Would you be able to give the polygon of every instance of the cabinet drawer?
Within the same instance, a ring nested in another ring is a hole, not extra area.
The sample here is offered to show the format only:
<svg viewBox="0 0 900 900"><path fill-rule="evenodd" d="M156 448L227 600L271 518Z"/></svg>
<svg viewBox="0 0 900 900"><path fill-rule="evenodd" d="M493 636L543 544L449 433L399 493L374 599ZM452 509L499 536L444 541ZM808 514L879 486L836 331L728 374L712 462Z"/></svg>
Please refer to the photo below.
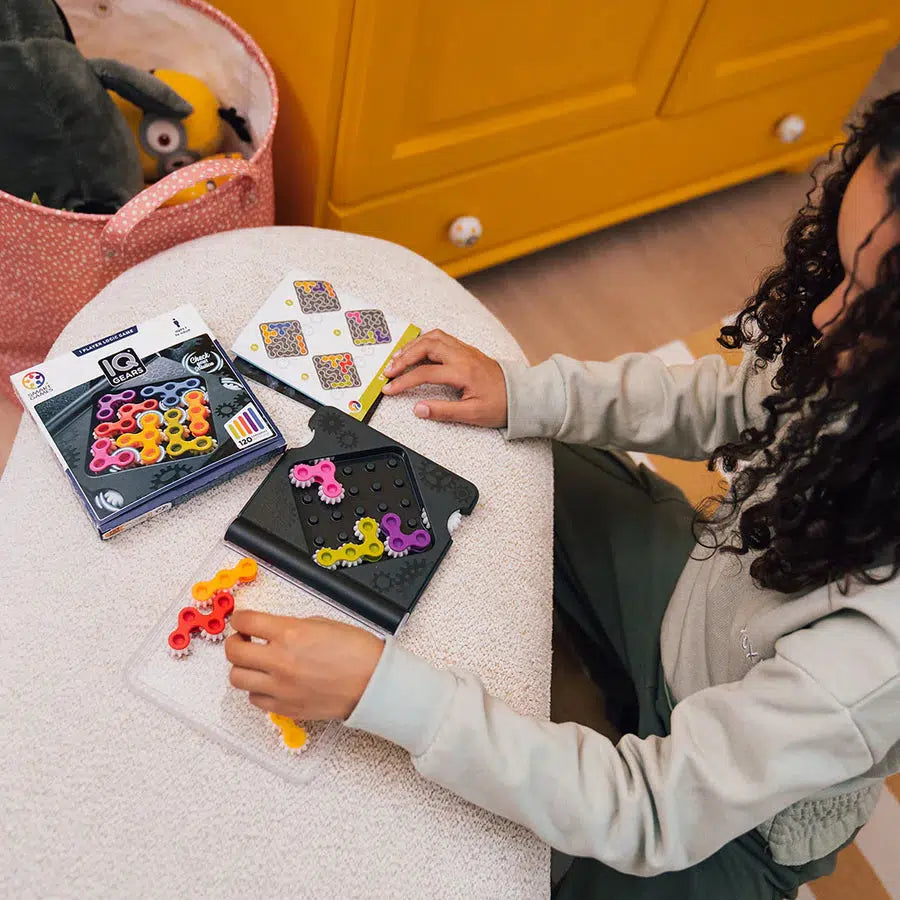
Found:
<svg viewBox="0 0 900 900"><path fill-rule="evenodd" d="M737 3L732 0L708 0L662 108L663 115L681 115L721 101L819 72L827 71L863 59L876 59L896 41L900 19L900 6L896 0L856 0L852 3L815 0L755 0L751 3Z"/></svg>
<svg viewBox="0 0 900 900"><path fill-rule="evenodd" d="M329 203L327 226L380 237L406 246L458 274L666 205L812 156L839 138L841 123L870 77L874 64L869 60L689 115L671 119L657 118L559 147L506 162L377 201L348 208ZM477 216L483 226L483 235L474 247L458 249L448 239L448 227L459 215ZM807 125L805 134L793 144L785 144L775 135L775 124L792 112L803 117Z"/></svg>

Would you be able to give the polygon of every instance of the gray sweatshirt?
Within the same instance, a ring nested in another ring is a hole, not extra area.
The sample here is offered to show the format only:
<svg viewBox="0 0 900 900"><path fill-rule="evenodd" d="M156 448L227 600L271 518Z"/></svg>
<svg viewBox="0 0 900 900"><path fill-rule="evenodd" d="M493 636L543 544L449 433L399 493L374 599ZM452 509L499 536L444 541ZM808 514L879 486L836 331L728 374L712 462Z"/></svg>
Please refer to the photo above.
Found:
<svg viewBox="0 0 900 900"><path fill-rule="evenodd" d="M854 585L847 596L831 585L795 597L757 588L750 578L747 560L700 550L686 565L669 602L661 631L662 663L674 706L668 738L625 736L617 743L575 723L555 724L516 714L468 672L436 668L389 640L369 685L347 724L376 734L407 748L419 773L475 803L524 825L555 847L572 855L593 857L624 872L648 876L696 864L742 833L758 827L778 863L797 865L821 857L844 843L872 812L884 777L900 769L900 579L878 586ZM535 367L504 363L508 400L508 438L540 437L700 460L764 416L759 402L771 389L772 368L757 373L748 356L741 366L728 366L720 356L705 357L690 365L668 367L652 355L632 353L607 363L582 363L558 355Z"/></svg>

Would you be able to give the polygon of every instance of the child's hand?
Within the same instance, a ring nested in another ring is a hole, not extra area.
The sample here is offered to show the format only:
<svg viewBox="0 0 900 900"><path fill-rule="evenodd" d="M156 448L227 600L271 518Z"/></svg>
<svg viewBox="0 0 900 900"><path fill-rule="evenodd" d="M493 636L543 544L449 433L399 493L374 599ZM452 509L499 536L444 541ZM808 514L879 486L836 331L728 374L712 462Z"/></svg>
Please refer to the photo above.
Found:
<svg viewBox="0 0 900 900"><path fill-rule="evenodd" d="M359 628L320 617L302 619L278 616L247 610L237 610L229 621L236 632L225 640L225 653L232 666L230 681L235 688L248 691L250 702L266 711L304 720L346 719L358 703L380 658L384 644L374 634ZM251 642L250 636L265 639L266 644Z"/></svg>
<svg viewBox="0 0 900 900"><path fill-rule="evenodd" d="M392 395L426 383L450 385L462 393L459 401L419 401L414 408L415 415L425 418L491 427L502 427L507 423L507 402L505 378L498 363L475 348L436 329L421 336L397 352L384 373L392 380L383 387L384 394ZM417 367L407 371L411 365Z"/></svg>

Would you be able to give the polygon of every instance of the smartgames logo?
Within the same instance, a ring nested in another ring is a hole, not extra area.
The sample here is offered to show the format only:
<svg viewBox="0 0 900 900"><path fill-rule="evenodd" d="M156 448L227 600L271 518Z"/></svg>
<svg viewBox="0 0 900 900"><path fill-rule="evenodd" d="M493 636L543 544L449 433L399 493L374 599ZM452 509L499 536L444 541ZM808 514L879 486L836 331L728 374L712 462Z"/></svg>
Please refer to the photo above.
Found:
<svg viewBox="0 0 900 900"><path fill-rule="evenodd" d="M33 371L25 374L21 379L23 387L29 391L36 391L44 385L46 380L44 375L38 371Z"/></svg>
<svg viewBox="0 0 900 900"><path fill-rule="evenodd" d="M225 423L225 429L238 447L243 448L273 436L272 430L254 404L248 403L234 416Z"/></svg>

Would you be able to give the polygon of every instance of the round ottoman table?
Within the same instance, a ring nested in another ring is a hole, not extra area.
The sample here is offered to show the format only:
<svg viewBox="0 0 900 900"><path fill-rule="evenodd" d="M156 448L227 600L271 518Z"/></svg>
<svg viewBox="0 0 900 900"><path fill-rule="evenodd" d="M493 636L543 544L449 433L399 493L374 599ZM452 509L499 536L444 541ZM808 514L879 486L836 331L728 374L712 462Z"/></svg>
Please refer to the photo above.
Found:
<svg viewBox="0 0 900 900"><path fill-rule="evenodd" d="M0 486L0 560L4 577L0 602L5 635L0 661L2 840L0 847L0 891L5 896L283 896L319 898L535 898L549 895L549 849L525 830L475 807L418 776L404 751L361 732L343 729L326 763L310 783L297 787L201 735L127 689L122 675L126 662L205 553L214 546L273 463L257 467L105 543L99 540L33 421L24 417ZM491 691L523 713L547 718L549 712L552 569L552 463L547 442L506 443L499 432L420 420L411 413L415 399L447 395L431 386L402 397L381 399L371 425L476 483L482 496L398 639L432 662L474 670ZM303 268L423 327L443 329L497 357L522 357L512 337L462 286L416 254L386 242L338 232L299 228L264 228L219 234L172 249L124 273L79 313L56 342L50 356L191 302L226 348L289 268ZM289 446L306 442L309 409L251 381L251 387L284 431ZM158 568L158 595L143 598L136 572L155 558L179 559Z"/></svg>

